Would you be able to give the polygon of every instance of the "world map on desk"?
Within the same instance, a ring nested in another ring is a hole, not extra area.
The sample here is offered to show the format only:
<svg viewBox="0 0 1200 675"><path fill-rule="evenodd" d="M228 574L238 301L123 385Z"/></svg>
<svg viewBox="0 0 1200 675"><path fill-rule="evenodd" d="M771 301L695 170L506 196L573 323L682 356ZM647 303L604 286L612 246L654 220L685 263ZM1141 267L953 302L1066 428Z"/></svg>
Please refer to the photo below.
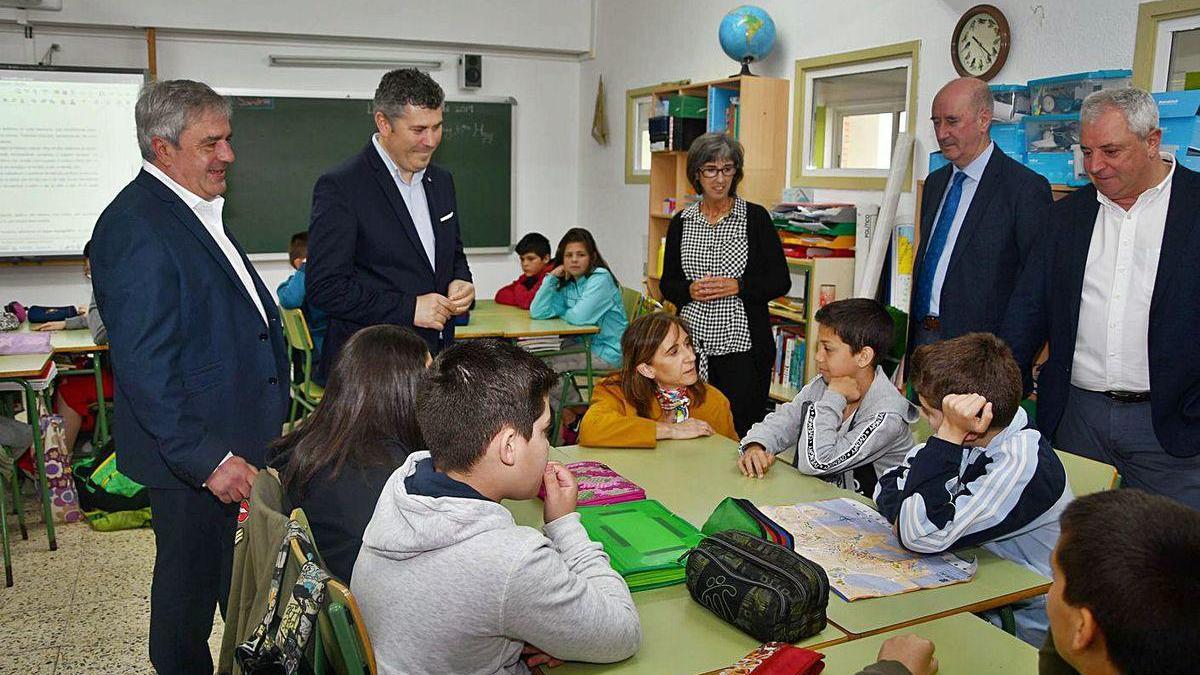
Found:
<svg viewBox="0 0 1200 675"><path fill-rule="evenodd" d="M900 594L916 590L950 585L971 580L975 575L977 564L974 560L966 561L950 553L928 555L915 553L902 547L888 522L870 507L849 498L841 498L816 502L782 506L760 506L758 510L794 536L794 551L824 568L832 590L847 601Z"/></svg>

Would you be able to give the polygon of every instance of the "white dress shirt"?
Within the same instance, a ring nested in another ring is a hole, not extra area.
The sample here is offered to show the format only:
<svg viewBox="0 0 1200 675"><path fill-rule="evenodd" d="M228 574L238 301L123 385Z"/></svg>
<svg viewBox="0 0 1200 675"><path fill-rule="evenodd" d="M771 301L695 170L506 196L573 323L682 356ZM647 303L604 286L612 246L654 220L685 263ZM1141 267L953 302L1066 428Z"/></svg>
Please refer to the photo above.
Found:
<svg viewBox="0 0 1200 675"><path fill-rule="evenodd" d="M425 170L414 172L409 182L403 181L399 168L382 146L377 132L372 138L374 146L387 167L404 201L432 268L436 269L435 258L435 235L423 183Z"/></svg>
<svg viewBox="0 0 1200 675"><path fill-rule="evenodd" d="M984 171L993 153L994 143L989 142L984 151L963 169L952 165L951 179L943 195L933 222L936 226L955 174L960 173L967 174L962 184L960 198L943 251L936 267L930 294L930 316L940 316L940 296L957 239L961 231L964 220L980 182ZM931 227L930 239L934 233Z"/></svg>
<svg viewBox="0 0 1200 675"><path fill-rule="evenodd" d="M209 202L194 194L170 178L156 166L144 159L142 168L162 182L183 200L186 205L193 211L218 246L225 255L229 263L239 278L263 320L265 326L268 323L264 307L256 289L251 275L238 251L225 231L222 219L224 197L218 196Z"/></svg>
<svg viewBox="0 0 1200 675"><path fill-rule="evenodd" d="M1175 160L1170 154L1160 153L1171 169L1160 183L1142 193L1128 212L1098 192L1099 209L1090 243L1084 275L1071 381L1074 386L1093 391L1149 391L1148 339L1149 313L1172 188Z"/></svg>

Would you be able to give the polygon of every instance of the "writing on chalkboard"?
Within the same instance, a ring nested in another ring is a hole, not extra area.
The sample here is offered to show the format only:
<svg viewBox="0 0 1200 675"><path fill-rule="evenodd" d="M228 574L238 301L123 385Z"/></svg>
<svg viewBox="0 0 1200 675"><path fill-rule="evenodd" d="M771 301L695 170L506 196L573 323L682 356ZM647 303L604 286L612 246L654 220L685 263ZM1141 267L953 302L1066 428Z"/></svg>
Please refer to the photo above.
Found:
<svg viewBox="0 0 1200 675"><path fill-rule="evenodd" d="M485 145L492 145L495 140L495 133L488 130L482 122L474 121L476 122L462 122L450 124L444 126L444 132L454 137L479 139Z"/></svg>

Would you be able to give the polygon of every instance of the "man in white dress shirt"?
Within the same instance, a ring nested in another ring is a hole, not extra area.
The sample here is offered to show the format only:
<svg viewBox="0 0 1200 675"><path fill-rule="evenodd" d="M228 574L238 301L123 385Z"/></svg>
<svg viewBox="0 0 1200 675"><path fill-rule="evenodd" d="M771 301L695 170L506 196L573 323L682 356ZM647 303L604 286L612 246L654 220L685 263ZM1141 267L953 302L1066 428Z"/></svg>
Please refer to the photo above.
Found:
<svg viewBox="0 0 1200 675"><path fill-rule="evenodd" d="M1038 381L1038 424L1058 447L1117 466L1125 485L1169 496L1200 509L1200 360L1194 348L1200 333L1200 286L1194 260L1200 241L1200 177L1160 150L1157 104L1149 94L1137 88L1096 92L1086 99L1081 110L1081 141L1085 167L1093 183L1053 205L1049 234L1036 262L1022 279L1003 331L1023 364L1027 366L1048 335L1051 353Z"/></svg>
<svg viewBox="0 0 1200 675"><path fill-rule="evenodd" d="M136 129L144 167L100 215L92 237L91 264L97 304L108 328L115 387L114 434L119 469L149 488L156 542L156 555L150 605L150 659L158 673L213 673L208 641L216 605L224 611L229 590L238 502L248 497L269 442L279 435L288 403L288 360L274 299L222 222L227 169L234 159L229 103L202 83L176 79L146 84L135 106Z"/></svg>

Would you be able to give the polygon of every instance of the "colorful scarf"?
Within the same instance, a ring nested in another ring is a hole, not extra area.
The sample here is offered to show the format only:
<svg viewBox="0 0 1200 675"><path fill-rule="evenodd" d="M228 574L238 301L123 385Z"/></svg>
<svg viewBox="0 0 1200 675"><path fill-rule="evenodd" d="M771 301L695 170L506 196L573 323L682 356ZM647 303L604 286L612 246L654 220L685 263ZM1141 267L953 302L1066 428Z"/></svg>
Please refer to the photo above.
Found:
<svg viewBox="0 0 1200 675"><path fill-rule="evenodd" d="M670 423L679 423L688 419L690 401L688 389L683 387L668 389L656 388L656 396L663 410L663 418Z"/></svg>

